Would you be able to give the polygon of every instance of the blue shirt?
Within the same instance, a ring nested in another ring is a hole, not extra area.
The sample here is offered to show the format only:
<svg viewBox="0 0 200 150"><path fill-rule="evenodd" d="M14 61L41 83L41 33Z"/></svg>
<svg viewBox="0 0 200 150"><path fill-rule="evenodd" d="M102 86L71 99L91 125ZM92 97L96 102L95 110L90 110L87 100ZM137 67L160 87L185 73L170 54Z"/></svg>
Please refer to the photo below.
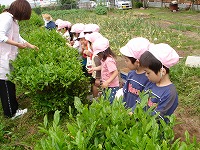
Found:
<svg viewBox="0 0 200 150"><path fill-rule="evenodd" d="M51 21L48 23L47 23L46 27L45 25L46 28L52 30L50 29L55 29L56 27L56 26L55 22Z"/></svg>
<svg viewBox="0 0 200 150"><path fill-rule="evenodd" d="M138 99L139 94L145 87L145 86L149 81L145 74L146 73L138 74L137 74L135 70L131 71L130 71L127 76L127 79L123 87L123 94L124 92L123 102L126 102L125 106L129 108L131 108L136 104L136 100Z"/></svg>
<svg viewBox="0 0 200 150"><path fill-rule="evenodd" d="M171 84L163 87L159 87L154 83L149 82L146 86L144 90L144 91L151 90L151 92L149 92L149 94L148 107L155 106L156 106L154 111L153 114L156 114L158 112L160 113L159 116L160 117L164 120L166 121L167 119L166 120L165 116L170 116L174 112L178 105L178 95L175 87L174 84Z"/></svg>

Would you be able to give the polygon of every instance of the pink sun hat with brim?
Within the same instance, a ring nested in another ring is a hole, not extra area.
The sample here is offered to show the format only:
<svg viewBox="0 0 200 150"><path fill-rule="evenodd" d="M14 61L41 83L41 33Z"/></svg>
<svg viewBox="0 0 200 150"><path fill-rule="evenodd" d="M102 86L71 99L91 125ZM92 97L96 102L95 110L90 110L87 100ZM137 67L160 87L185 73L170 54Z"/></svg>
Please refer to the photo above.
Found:
<svg viewBox="0 0 200 150"><path fill-rule="evenodd" d="M82 31L79 36L78 38L80 39L81 38L85 38L85 35L83 31Z"/></svg>
<svg viewBox="0 0 200 150"><path fill-rule="evenodd" d="M62 21L58 23L58 30L60 29L67 28L65 27L70 28L71 27L71 23L68 21Z"/></svg>
<svg viewBox="0 0 200 150"><path fill-rule="evenodd" d="M157 44L151 44L148 51L157 59L165 66L168 68L172 67L173 66L178 63L179 59L179 55L177 53L170 45L164 43L161 43Z"/></svg>
<svg viewBox="0 0 200 150"><path fill-rule="evenodd" d="M105 51L109 46L109 40L107 38L103 37L101 38L96 39L92 46L93 50L93 54L96 55L101 52Z"/></svg>
<svg viewBox="0 0 200 150"><path fill-rule="evenodd" d="M145 38L141 37L137 37L135 38L134 38L130 40L129 40L127 44L121 48L120 47L120 52L124 55L128 57L132 57L136 59L140 59L140 57L143 53L149 49L149 45L151 44L149 40Z"/></svg>
<svg viewBox="0 0 200 150"><path fill-rule="evenodd" d="M98 38L102 38L103 36L98 32L94 32L90 34L86 34L85 37L85 39L91 42L92 43L94 43L96 39L97 41Z"/></svg>
<svg viewBox="0 0 200 150"><path fill-rule="evenodd" d="M86 23L85 28L83 32L99 32L100 28L97 24L87 24Z"/></svg>
<svg viewBox="0 0 200 150"><path fill-rule="evenodd" d="M56 26L57 24L57 27L59 23L63 21L64 20L58 19L55 21Z"/></svg>
<svg viewBox="0 0 200 150"><path fill-rule="evenodd" d="M76 33L80 33L84 30L85 26L83 23L77 23L73 25L71 29L71 32Z"/></svg>

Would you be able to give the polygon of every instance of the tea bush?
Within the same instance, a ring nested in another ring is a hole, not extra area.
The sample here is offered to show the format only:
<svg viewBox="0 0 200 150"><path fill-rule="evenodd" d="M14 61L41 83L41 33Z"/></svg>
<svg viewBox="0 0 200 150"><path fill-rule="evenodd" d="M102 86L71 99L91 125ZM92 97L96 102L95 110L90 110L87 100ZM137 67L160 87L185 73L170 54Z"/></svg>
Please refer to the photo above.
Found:
<svg viewBox="0 0 200 150"><path fill-rule="evenodd" d="M15 69L14 70L9 77L16 85L31 96L32 105L35 110L37 114L41 114L46 113L57 110L62 110L62 113L68 112L67 111L68 106L73 105L74 96L82 97L82 100L86 100L86 97L88 93L88 79L83 75L81 61L79 58L80 57L77 50L66 46L66 41L55 31L50 31L44 28L39 28L37 23L35 26L27 26L32 29L26 29L25 25L23 29L27 31L29 30L29 34L24 35L25 39L33 43L39 47L38 51L27 49L20 50L17 59L12 63ZM29 24L34 20L30 20Z"/></svg>
<svg viewBox="0 0 200 150"><path fill-rule="evenodd" d="M43 137L41 141L37 143L35 150L44 149L79 149L83 150L98 149L117 149L115 150L125 149L129 150L134 149L178 149L182 147L189 149L193 149L197 148L198 144L195 140L192 143L189 139L189 135L190 134L186 133L187 141L181 143L178 138L174 143L174 135L173 128L175 121L173 115L170 119L171 123L167 125L162 119L160 125L157 120L157 116L150 116L149 114L151 110L144 112L143 109L147 101L147 97L143 95L142 100L143 103L137 106L135 111L133 115L128 114L130 110L126 110L124 106L120 100L115 100L111 106L109 101L102 98L98 101L94 101L88 108L87 104L85 107L81 102L80 99L76 98L74 103L76 108L79 113L73 118L72 114L68 115L71 117L71 121L68 121L67 126L67 130L62 129L59 125L60 116L58 111L55 112L54 117L53 126L48 126L48 120L46 115L44 118L44 123L43 127L40 127L40 131L48 136Z"/></svg>
<svg viewBox="0 0 200 150"><path fill-rule="evenodd" d="M44 26L44 21L42 20L42 16L37 15L33 10L31 16L30 20L26 21L21 21L19 22L20 28L20 33L23 33L25 37L26 35L27 37L27 33L31 32L36 29L42 26L43 24Z"/></svg>

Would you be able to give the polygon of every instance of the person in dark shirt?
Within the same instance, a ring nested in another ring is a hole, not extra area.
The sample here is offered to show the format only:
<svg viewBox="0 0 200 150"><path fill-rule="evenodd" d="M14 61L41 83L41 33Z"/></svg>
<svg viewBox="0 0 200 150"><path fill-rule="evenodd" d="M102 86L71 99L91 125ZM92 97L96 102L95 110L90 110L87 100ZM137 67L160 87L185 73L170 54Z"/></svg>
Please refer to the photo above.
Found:
<svg viewBox="0 0 200 150"><path fill-rule="evenodd" d="M145 74L144 68L140 66L139 60L141 55L146 51L148 50L150 43L151 42L147 39L142 37L137 37L132 39L125 45L125 46L120 49L120 52L124 55L125 59L125 62L127 66L131 71L128 73L127 80L124 85L123 88L123 102L125 102L125 107L127 108L131 108L136 104L136 100L138 99L140 91L141 93L149 81Z"/></svg>
<svg viewBox="0 0 200 150"><path fill-rule="evenodd" d="M147 106L147 109L151 107L155 107L153 109L152 115L159 113L159 117L167 122L169 122L168 118L165 116L169 116L173 114L178 105L178 95L176 89L174 85L171 81L169 75L169 68L175 65L179 60L179 56L173 48L167 44L161 43L159 44L151 44L148 51L144 52L141 56L140 59L140 63L145 69L146 75L151 82L147 84L144 90L145 91L149 94L149 98Z"/></svg>
<svg viewBox="0 0 200 150"><path fill-rule="evenodd" d="M52 19L51 15L47 14L42 14L43 19L45 23L45 28L50 29L48 30L55 29L56 29L56 25L54 21L52 21Z"/></svg>

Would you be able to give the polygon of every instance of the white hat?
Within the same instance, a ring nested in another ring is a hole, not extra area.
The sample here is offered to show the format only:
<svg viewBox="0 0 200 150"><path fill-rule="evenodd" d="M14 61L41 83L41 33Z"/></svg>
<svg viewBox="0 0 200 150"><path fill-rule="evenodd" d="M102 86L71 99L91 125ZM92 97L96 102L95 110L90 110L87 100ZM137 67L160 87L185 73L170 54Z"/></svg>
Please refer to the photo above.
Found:
<svg viewBox="0 0 200 150"><path fill-rule="evenodd" d="M80 33L84 30L85 26L83 23L77 23L73 25L71 29L71 32L78 33Z"/></svg>
<svg viewBox="0 0 200 150"><path fill-rule="evenodd" d="M94 53L93 54L95 55L106 50L109 46L109 40L107 38L103 37L102 38L98 38L97 41L96 39L92 46Z"/></svg>
<svg viewBox="0 0 200 150"><path fill-rule="evenodd" d="M150 43L148 39L141 37L138 37L134 38L130 40L129 41L125 46L120 49L120 52L124 55L128 57L132 57L136 59L139 59L142 54L146 51L148 50Z"/></svg>
<svg viewBox="0 0 200 150"><path fill-rule="evenodd" d="M161 44L151 44L149 48L149 52L155 57L165 66L168 68L169 68L176 64L177 62L178 64L179 59L179 55L177 53L172 47L167 44L163 43L159 43Z"/></svg>
<svg viewBox="0 0 200 150"><path fill-rule="evenodd" d="M99 38L104 37L98 32L94 32L90 34L86 34L85 37L85 39L91 42L92 43L94 43L95 40Z"/></svg>
<svg viewBox="0 0 200 150"><path fill-rule="evenodd" d="M86 23L85 28L83 32L99 32L100 28L97 24L87 24Z"/></svg>

